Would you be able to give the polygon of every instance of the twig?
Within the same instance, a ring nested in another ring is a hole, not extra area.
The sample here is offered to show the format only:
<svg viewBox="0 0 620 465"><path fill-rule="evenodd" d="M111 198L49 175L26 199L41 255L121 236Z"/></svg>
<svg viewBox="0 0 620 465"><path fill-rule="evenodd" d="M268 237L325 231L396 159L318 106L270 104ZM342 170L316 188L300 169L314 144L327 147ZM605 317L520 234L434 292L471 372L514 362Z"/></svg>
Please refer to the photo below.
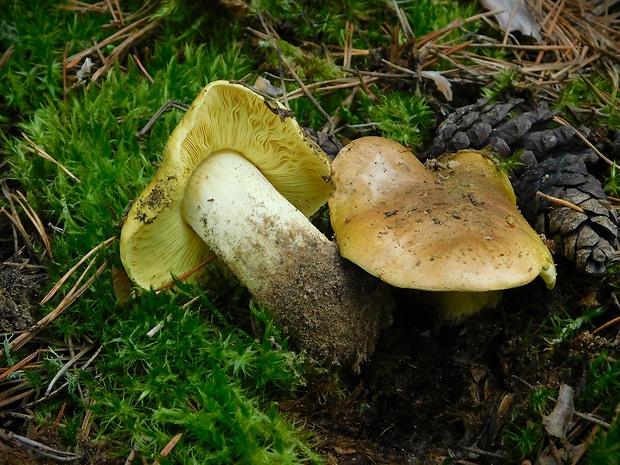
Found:
<svg viewBox="0 0 620 465"><path fill-rule="evenodd" d="M539 191L536 192L536 197L543 198L552 202L572 209L580 213L584 213L584 209L568 201L555 197L550 196Z"/></svg>
<svg viewBox="0 0 620 465"><path fill-rule="evenodd" d="M592 330L591 334L594 335L600 332L606 328L615 324L619 322L620 322L620 316L619 316L605 323L597 328L593 331Z"/></svg>
<svg viewBox="0 0 620 465"><path fill-rule="evenodd" d="M176 101L166 101L159 109L150 119L141 130L134 134L137 139L140 139L146 134L150 131L155 122L160 118L163 113L167 111L171 108L175 108L180 110L187 111L189 106Z"/></svg>
<svg viewBox="0 0 620 465"><path fill-rule="evenodd" d="M489 457L494 458L503 459L504 461L507 457L505 455L486 451L480 449L476 447L462 447L462 449L475 454Z"/></svg>
<svg viewBox="0 0 620 465"><path fill-rule="evenodd" d="M567 125L574 129L577 136L603 160L615 168L620 170L620 166L600 152L592 143L569 123L562 118L558 116L552 117L557 121L563 125Z"/></svg>
<svg viewBox="0 0 620 465"><path fill-rule="evenodd" d="M0 428L0 437L6 440L19 442L29 448L34 452L57 461L66 462L74 461L82 458L84 456L64 451L47 446L41 443L28 438Z"/></svg>
<svg viewBox="0 0 620 465"><path fill-rule="evenodd" d="M591 415L583 413L576 411L574 411L574 415L602 427L608 430L611 426L612 425Z"/></svg>

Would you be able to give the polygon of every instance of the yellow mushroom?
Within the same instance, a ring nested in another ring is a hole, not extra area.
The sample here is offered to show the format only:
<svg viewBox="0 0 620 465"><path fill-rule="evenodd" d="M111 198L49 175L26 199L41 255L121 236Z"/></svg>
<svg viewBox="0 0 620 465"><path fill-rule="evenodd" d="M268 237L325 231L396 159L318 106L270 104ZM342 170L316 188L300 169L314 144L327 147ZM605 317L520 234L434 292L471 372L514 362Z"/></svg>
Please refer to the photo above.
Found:
<svg viewBox="0 0 620 465"><path fill-rule="evenodd" d="M390 322L391 300L388 287L341 258L337 246L317 230L307 218L325 204L331 189L329 160L317 145L310 141L289 112L276 102L241 84L218 80L205 87L184 116L168 141L159 171L129 212L121 233L120 254L128 276L142 288L157 287L170 280L172 275L181 275L216 254L251 293L257 303L265 306L293 340L306 350L331 362L358 366L372 351L381 328Z"/></svg>

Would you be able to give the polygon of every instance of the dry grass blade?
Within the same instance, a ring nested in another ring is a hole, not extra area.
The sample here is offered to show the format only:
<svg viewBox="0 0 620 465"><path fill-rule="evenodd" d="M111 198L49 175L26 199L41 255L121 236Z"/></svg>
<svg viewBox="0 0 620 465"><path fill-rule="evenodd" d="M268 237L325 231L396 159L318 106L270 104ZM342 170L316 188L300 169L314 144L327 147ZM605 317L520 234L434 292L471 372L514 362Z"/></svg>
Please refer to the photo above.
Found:
<svg viewBox="0 0 620 465"><path fill-rule="evenodd" d="M354 24L347 20L345 28L346 30L344 50L343 61L343 68L351 68L352 50L352 41L354 29Z"/></svg>
<svg viewBox="0 0 620 465"><path fill-rule="evenodd" d="M2 70L4 66L8 63L8 61L14 52L16 48L12 45L7 48L7 49L0 58L0 71Z"/></svg>
<svg viewBox="0 0 620 465"><path fill-rule="evenodd" d="M153 79L145 68L137 55L138 54L132 54L132 56L139 68L145 76L146 76L150 83L154 83Z"/></svg>
<svg viewBox="0 0 620 465"><path fill-rule="evenodd" d="M176 278L180 281L183 281L192 275L212 261L217 257L214 256L201 263L195 267L180 275ZM156 292L159 292L163 290L167 289L174 285L175 281L176 280L172 280L155 289Z"/></svg>
<svg viewBox="0 0 620 465"><path fill-rule="evenodd" d="M93 423L93 418L94 412L92 408L96 402L94 398L90 398L87 403L87 408L85 412L81 427L80 428L80 433L84 437L88 437Z"/></svg>
<svg viewBox="0 0 620 465"><path fill-rule="evenodd" d="M19 336L9 343L8 348L11 350L17 350L25 344L49 324L88 289L96 277L100 276L107 267L107 261L98 267L94 275L89 278L80 286L85 277L95 264L95 259L92 259L70 290L54 310L39 320L33 327L19 335ZM96 252L113 241L116 237L112 237L96 247L92 250L60 280L48 294L44 300L47 302L57 291L61 286L77 268ZM0 350L0 355L4 354L4 350Z"/></svg>
<svg viewBox="0 0 620 465"><path fill-rule="evenodd" d="M542 198L558 205L570 208L580 213L584 213L584 209L572 203L562 199L556 197L550 196L539 191L536 192L536 197Z"/></svg>
<svg viewBox="0 0 620 465"><path fill-rule="evenodd" d="M166 457L172 450L176 445L181 438L183 433L179 433L173 437L162 450L160 454L162 457ZM152 465L158 465L160 464L159 460L155 460Z"/></svg>
<svg viewBox="0 0 620 465"><path fill-rule="evenodd" d="M34 327L26 331L9 343L9 350L18 350L38 333L48 325L81 295L94 281L94 277L89 278L81 287L76 288L94 264L94 259L87 267L74 286L67 295L52 312L48 314L37 322ZM107 266L107 261L97 269L95 276L99 276L104 271ZM0 355L4 354L4 350L0 350Z"/></svg>
<svg viewBox="0 0 620 465"><path fill-rule="evenodd" d="M13 373L23 368L36 357L40 354L39 349L26 357L16 364L9 368L5 370L0 373L0 380L6 378Z"/></svg>
<svg viewBox="0 0 620 465"><path fill-rule="evenodd" d="M0 408L1 408L19 401L34 394L37 391L34 389L28 389L23 392L22 389L30 388L31 386L30 382L24 380L21 384L10 389L7 389L3 392L2 399L0 399ZM12 394L17 391L22 391L19 394Z"/></svg>
<svg viewBox="0 0 620 465"><path fill-rule="evenodd" d="M18 215L9 213L3 206L0 211L5 214L17 230L22 237L28 250L31 257L40 263L39 258L35 251L31 241L21 222Z"/></svg>
<svg viewBox="0 0 620 465"><path fill-rule="evenodd" d="M53 260L53 256L51 248L51 242L39 217L32 207L28 202L25 196L19 190L16 195L12 193L12 196L20 205L34 226L42 240L49 257Z"/></svg>
<svg viewBox="0 0 620 465"><path fill-rule="evenodd" d="M26 408L30 408L62 392L68 385L68 380L59 387L54 390L51 389L42 396L22 406L22 407ZM97 349L93 355L88 358L78 369L82 371L86 370L98 356L103 348L103 345ZM87 402L87 398L82 395L80 395L83 402ZM76 359L76 363L84 354L80 357L74 357L68 360ZM52 381L55 383L58 380L56 379ZM42 381L45 381L45 378L42 378ZM27 387L31 386L28 383ZM90 345L89 349L93 347ZM62 360L66 359L64 356ZM67 371L65 370L63 373Z"/></svg>
<svg viewBox="0 0 620 465"><path fill-rule="evenodd" d="M46 303L55 295L58 290L83 263L87 260L94 254L103 248L109 246L115 239L116 241L116 236L114 236L109 238L105 241L95 247L79 260L78 263L71 268L52 288L48 293L42 300L41 303L42 305Z"/></svg>
<svg viewBox="0 0 620 465"><path fill-rule="evenodd" d="M130 30L137 28L148 21L150 19L146 17L137 20L113 34L97 44L67 58L67 68L71 69L79 63L85 58L104 47L117 41L125 39L130 35Z"/></svg>
<svg viewBox="0 0 620 465"><path fill-rule="evenodd" d="M77 0L69 0L68 4L59 6L59 8L66 10L72 11L85 12L90 11L98 13L104 13L106 10L105 2L100 2L91 4Z"/></svg>
<svg viewBox="0 0 620 465"><path fill-rule="evenodd" d="M399 21L400 26L407 40L412 40L415 38L415 34L403 10L397 4L396 0L392 0L392 4L391 5Z"/></svg>
<svg viewBox="0 0 620 465"><path fill-rule="evenodd" d="M370 84L379 80L382 76L373 76L366 79L361 79L360 75L370 76L372 73L357 72L357 70L347 70L346 71L359 75L355 78L345 78L323 81L307 85L306 88L310 91L321 93L344 89L349 88L353 88L359 86L366 87ZM302 97L306 94L302 89L298 89L287 94L290 101L291 100Z"/></svg>
<svg viewBox="0 0 620 465"><path fill-rule="evenodd" d="M32 152L37 154L43 158L55 164L62 170L72 179L77 183L81 183L81 180L76 176L71 173L68 169L58 162L33 141L23 132L21 134L24 138L30 145L30 149Z"/></svg>
<svg viewBox="0 0 620 465"><path fill-rule="evenodd" d="M63 376L65 372L78 361L85 354L92 349L93 345L89 345L83 349L66 363L65 363L52 379L49 384L45 392L44 396L49 396L55 384L61 376Z"/></svg>
<svg viewBox="0 0 620 465"><path fill-rule="evenodd" d="M573 451L572 456L572 460L571 465L577 465L580 461L587 451L589 447L593 442L598 433L599 429L598 427L594 427L584 442L576 447Z"/></svg>
<svg viewBox="0 0 620 465"><path fill-rule="evenodd" d="M489 19L501 11L496 10L474 15L465 19L457 19L443 28L429 33L417 39L414 45L418 52L418 63L411 63L399 56L393 56L394 44L390 46L389 67L400 66L411 73L434 66L441 61L449 67L440 74L453 83L476 83L491 86L499 73L512 69L518 78L536 87L539 94L544 100L556 100L566 84L579 76L585 77L602 66L615 71L620 63L619 22L604 11L583 11L583 4L578 0L565 0L558 2L539 0L532 7L534 20L540 24L542 42L538 44L521 45L514 36L504 31L503 41L477 34L466 34L448 40L448 36L462 30L464 25L473 21L483 20L496 27ZM478 49L502 49L508 52L505 59L479 54ZM345 56L371 53L352 49L344 49ZM336 50L342 51L342 47L331 47Z"/></svg>
<svg viewBox="0 0 620 465"><path fill-rule="evenodd" d="M115 47L105 60L103 64L92 76L91 81L96 82L101 77L105 75L117 59L127 54L131 48L135 46L136 41L149 32L159 27L162 20L158 18L148 23L143 27L137 31L129 34L122 43ZM100 43L98 49L100 50L101 45Z"/></svg>
<svg viewBox="0 0 620 465"><path fill-rule="evenodd" d="M9 213L4 207L0 208L0 211L5 214L24 241L29 253L33 260L40 264L40 258L36 252L29 236L25 229L13 202L13 195L4 181L3 180L0 184L3 194L8 201L11 212ZM17 240L15 240L15 250L18 250Z"/></svg>

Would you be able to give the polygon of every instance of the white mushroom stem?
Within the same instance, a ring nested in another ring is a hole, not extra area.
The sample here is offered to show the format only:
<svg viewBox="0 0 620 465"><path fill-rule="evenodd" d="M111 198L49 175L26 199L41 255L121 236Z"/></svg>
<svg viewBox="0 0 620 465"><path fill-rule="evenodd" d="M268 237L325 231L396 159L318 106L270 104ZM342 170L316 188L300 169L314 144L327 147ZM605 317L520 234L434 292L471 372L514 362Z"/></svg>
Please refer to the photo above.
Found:
<svg viewBox="0 0 620 465"><path fill-rule="evenodd" d="M392 303L386 286L341 258L337 246L316 229L308 219L279 193L254 165L241 155L233 152L219 152L211 155L196 168L188 184L183 202L183 213L186 221L249 290L257 302L267 307L292 337L315 353L319 352L329 359L331 354L346 350L348 359L355 367L374 345L380 328L390 322L389 309Z"/></svg>
<svg viewBox="0 0 620 465"><path fill-rule="evenodd" d="M278 280L283 270L296 264L299 258L294 256L302 252L310 258L321 249L329 246L329 240L317 230L303 214L277 192L277 191L254 165L241 155L229 152L220 152L210 156L196 169L187 186L183 204L185 220L254 295L264 295L263 289L275 285L268 280L271 275Z"/></svg>

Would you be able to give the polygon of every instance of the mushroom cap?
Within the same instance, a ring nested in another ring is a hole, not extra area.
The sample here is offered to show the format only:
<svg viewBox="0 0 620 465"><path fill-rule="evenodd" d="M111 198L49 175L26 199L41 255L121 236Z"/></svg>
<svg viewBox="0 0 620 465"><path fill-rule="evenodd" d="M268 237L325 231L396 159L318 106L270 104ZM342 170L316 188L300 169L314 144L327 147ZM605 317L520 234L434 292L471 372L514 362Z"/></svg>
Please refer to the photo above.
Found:
<svg viewBox="0 0 620 465"><path fill-rule="evenodd" d="M142 288L158 287L170 281L172 275L178 276L193 269L214 255L204 242L184 220L181 206L187 184L195 168L210 155L222 151L237 152L252 162L281 194L308 217L325 204L331 190L329 182L330 162L320 148L308 138L288 110L274 100L261 95L246 85L224 81L214 81L203 88L170 136L164 151L160 167L156 175L130 209L121 231L120 250L121 259L130 278Z"/></svg>
<svg viewBox="0 0 620 465"><path fill-rule="evenodd" d="M378 137L363 137L352 142L343 149L332 163L332 183L335 189L329 200L331 221L342 256L359 265L368 272L397 287L434 291L458 291L477 292L512 288L528 283L540 274L551 288L555 282L555 269L550 251L518 211L510 181L494 162L481 152L466 150L440 158L434 170L428 169L407 149L394 141Z"/></svg>

